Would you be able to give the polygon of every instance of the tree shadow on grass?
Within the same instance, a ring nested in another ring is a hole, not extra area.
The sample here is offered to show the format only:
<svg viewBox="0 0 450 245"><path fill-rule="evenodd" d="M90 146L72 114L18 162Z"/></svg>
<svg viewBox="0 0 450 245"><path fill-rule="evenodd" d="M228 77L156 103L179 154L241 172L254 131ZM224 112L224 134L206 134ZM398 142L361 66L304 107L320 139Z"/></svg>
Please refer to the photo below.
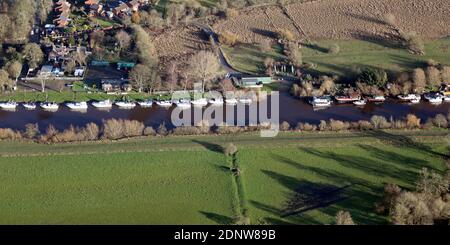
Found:
<svg viewBox="0 0 450 245"><path fill-rule="evenodd" d="M382 34L377 34L366 31L355 31L351 33L351 35L354 39L356 39L369 42L385 47L395 49L400 49L404 48L404 46L401 40L397 35L390 33L386 32Z"/></svg>
<svg viewBox="0 0 450 245"><path fill-rule="evenodd" d="M263 173L274 179L294 192L286 201L283 208L280 211L280 217L287 217L303 213L312 210L325 207L341 201L349 197L345 194L345 190L352 185L348 185L340 187L332 185L315 183L307 181L300 181L292 177L280 174L272 171L262 170ZM267 207L261 207L259 208L265 208L268 212Z"/></svg>
<svg viewBox="0 0 450 245"><path fill-rule="evenodd" d="M329 52L329 48L323 47L320 46L316 44L302 43L300 44L303 46L323 53L327 53Z"/></svg>
<svg viewBox="0 0 450 245"><path fill-rule="evenodd" d="M398 147L409 148L427 154L440 157L446 158L450 157L448 155L433 151L431 147L422 143L418 142L407 136L403 135L399 135L390 133L380 130L370 130L365 132L368 136L373 137L382 141Z"/></svg>
<svg viewBox="0 0 450 245"><path fill-rule="evenodd" d="M201 211L199 212L207 218L217 223L217 224L224 225L228 225L233 223L233 218L215 213L203 211Z"/></svg>
<svg viewBox="0 0 450 245"><path fill-rule="evenodd" d="M213 152L219 153L223 153L224 151L223 147L221 145L208 142L204 141L197 140L193 139L192 142L195 143L199 144L208 150L212 151Z"/></svg>
<svg viewBox="0 0 450 245"><path fill-rule="evenodd" d="M399 154L398 153L385 150L369 145L357 144L357 146L363 149L368 152L373 156L378 159L385 162L389 162L413 167L419 169L423 167L428 167L428 161L414 157L406 156Z"/></svg>

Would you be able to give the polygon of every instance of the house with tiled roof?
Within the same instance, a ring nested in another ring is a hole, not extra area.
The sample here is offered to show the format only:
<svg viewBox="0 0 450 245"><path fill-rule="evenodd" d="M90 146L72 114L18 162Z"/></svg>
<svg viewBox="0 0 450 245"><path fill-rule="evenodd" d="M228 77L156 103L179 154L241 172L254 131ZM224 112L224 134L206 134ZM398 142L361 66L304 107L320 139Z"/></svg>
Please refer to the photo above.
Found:
<svg viewBox="0 0 450 245"><path fill-rule="evenodd" d="M69 24L70 20L69 15L70 17L70 10L71 4L69 3L65 0L60 0L56 3L56 7L55 9L58 14L58 19L57 17L54 21L57 25L57 26L61 28L65 27Z"/></svg>

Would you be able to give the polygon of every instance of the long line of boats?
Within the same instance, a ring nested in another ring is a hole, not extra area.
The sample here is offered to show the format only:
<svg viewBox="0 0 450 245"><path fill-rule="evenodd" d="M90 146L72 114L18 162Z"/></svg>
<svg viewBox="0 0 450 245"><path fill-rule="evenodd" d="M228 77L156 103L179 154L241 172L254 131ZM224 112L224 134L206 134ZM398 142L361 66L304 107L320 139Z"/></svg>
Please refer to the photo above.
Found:
<svg viewBox="0 0 450 245"><path fill-rule="evenodd" d="M117 101L105 100L92 102L91 105L96 108L103 109L110 109L114 105L120 108L131 109L138 105L141 107L151 107L155 104L161 107L170 107L173 105L183 109L187 109L193 107L204 107L208 105L219 106L224 104L231 105L237 105L238 103L247 104L251 104L254 100L247 98L242 98L238 99L234 98L227 99L217 98L206 99L206 97L194 100L187 99L171 100L152 100L150 99L136 102L125 100ZM60 104L53 102L42 102L38 104L33 102L29 102L20 104L26 109L31 110L35 110L38 106L45 110L55 111L59 109ZM69 102L63 104L71 110L87 110L89 106L87 101L81 102ZM19 102L11 101L0 103L0 109L15 110L19 106Z"/></svg>
<svg viewBox="0 0 450 245"><path fill-rule="evenodd" d="M364 98L364 99L360 96L335 96L334 100L338 103L351 103L357 106L363 106L370 102L375 103L382 103L387 99L383 96L375 96ZM422 96L427 101L433 104L440 104L445 101L446 102L450 102L450 94L443 95L440 93L429 93ZM331 96L322 96L318 97L314 97L308 102L314 107L328 107L332 105L333 99ZM420 95L414 94L410 94L406 95L400 95L396 97L402 101L411 103L416 104L420 102L422 98Z"/></svg>

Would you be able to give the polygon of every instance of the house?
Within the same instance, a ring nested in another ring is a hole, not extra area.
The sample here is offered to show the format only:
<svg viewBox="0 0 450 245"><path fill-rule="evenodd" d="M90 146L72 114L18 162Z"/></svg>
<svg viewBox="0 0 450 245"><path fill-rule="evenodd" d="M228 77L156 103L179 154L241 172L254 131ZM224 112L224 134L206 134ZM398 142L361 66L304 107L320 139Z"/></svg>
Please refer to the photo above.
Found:
<svg viewBox="0 0 450 245"><path fill-rule="evenodd" d="M239 75L235 75L237 76L232 76L231 78L233 82L236 86L247 88L259 88L263 87L264 84L270 84L272 81L272 77L268 76L255 76Z"/></svg>
<svg viewBox="0 0 450 245"><path fill-rule="evenodd" d="M52 65L44 65L39 72L38 76L41 77L48 77L52 75L53 67Z"/></svg>
<svg viewBox="0 0 450 245"><path fill-rule="evenodd" d="M74 72L74 76L83 77L85 71L85 67L76 67Z"/></svg>
<svg viewBox="0 0 450 245"><path fill-rule="evenodd" d="M112 79L103 79L101 82L101 87L104 92L116 92L127 91L131 91L132 88L130 84L126 80Z"/></svg>
<svg viewBox="0 0 450 245"><path fill-rule="evenodd" d="M69 3L65 0L60 0L56 3L57 7L56 6L55 11L59 14L57 18L53 21L57 24L57 27L62 28L66 27L69 24L70 20L69 15L70 17L70 10L71 4Z"/></svg>

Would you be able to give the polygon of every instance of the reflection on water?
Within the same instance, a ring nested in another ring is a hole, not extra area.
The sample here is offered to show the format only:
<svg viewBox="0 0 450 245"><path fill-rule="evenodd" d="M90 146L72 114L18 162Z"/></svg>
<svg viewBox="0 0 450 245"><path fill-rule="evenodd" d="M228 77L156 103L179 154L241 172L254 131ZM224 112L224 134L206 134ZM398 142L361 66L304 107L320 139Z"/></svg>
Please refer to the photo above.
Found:
<svg viewBox="0 0 450 245"><path fill-rule="evenodd" d="M352 104L334 104L330 107L317 110L304 101L293 98L286 93L280 93L280 106L279 110L280 122L286 121L293 125L299 122L319 123L322 120L332 119L350 121L369 120L372 115L381 115L387 118L404 118L407 114L412 113L425 120L440 113L447 114L450 107L450 103L443 103L439 105L435 105L425 102L411 105L394 100L389 99L384 103L369 103L364 106L356 106ZM148 126L158 127L163 121L169 128L173 127L171 120L171 113L174 107L166 108L153 105L153 107L146 108L142 108L138 106L132 109L119 109L116 107L109 109L100 109L89 106L88 110L80 111L73 111L62 105L57 112L45 111L40 108L33 110L27 110L19 105L15 111L0 110L0 127L7 127L15 129L24 129L27 123L38 123L42 131L51 123L58 129L64 129L71 125L78 126L83 126L91 122L101 124L102 120L114 118L137 120L143 122ZM236 119L237 112L234 110L228 111L233 107L228 106L223 115L226 115L226 111L234 114ZM248 113L248 107L245 112Z"/></svg>

